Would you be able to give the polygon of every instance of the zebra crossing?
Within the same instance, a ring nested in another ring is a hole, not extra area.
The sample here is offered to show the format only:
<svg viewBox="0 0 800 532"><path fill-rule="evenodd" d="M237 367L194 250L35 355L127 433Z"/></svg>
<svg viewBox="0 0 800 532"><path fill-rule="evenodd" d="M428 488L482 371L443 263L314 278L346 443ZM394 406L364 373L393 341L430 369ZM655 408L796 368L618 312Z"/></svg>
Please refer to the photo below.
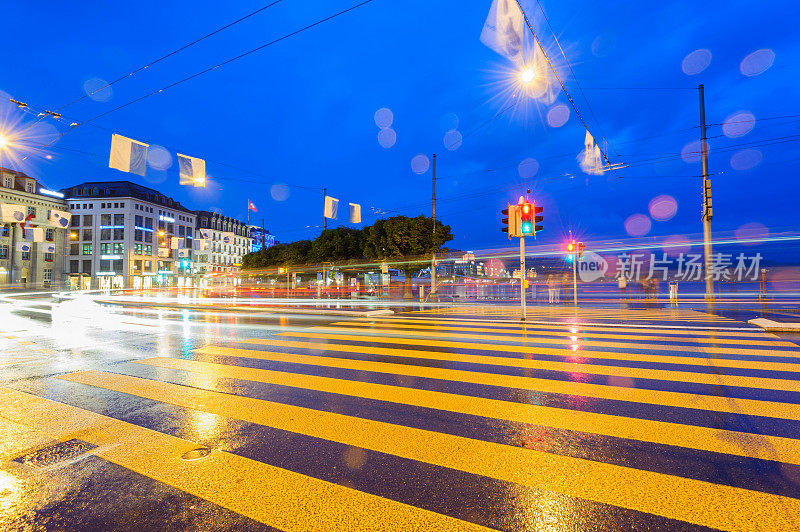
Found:
<svg viewBox="0 0 800 532"><path fill-rule="evenodd" d="M532 308L529 323L516 322L508 308L456 308L351 319L193 349L190 353L151 357L101 370L84 370L57 376L48 396L7 389L0 390L0 419L61 441L75 436L96 446L93 455L279 530L504 530L601 528L682 529L693 526L727 530L796 530L800 525L800 349L796 344L728 319L692 311L633 311L618 325L596 310ZM180 457L200 445L212 449L207 457L189 462ZM123 401L142 405L135 417L114 409ZM95 397L101 406L88 408Z"/></svg>

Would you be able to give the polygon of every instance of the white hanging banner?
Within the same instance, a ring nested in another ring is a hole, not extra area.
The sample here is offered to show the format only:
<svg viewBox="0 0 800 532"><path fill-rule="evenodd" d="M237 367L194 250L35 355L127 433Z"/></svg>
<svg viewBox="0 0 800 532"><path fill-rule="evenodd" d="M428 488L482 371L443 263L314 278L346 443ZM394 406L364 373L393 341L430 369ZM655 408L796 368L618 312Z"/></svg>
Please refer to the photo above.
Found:
<svg viewBox="0 0 800 532"><path fill-rule="evenodd" d="M232 232L223 232L222 235L222 243L225 244L233 244L234 242L235 234Z"/></svg>
<svg viewBox="0 0 800 532"><path fill-rule="evenodd" d="M359 204L349 203L349 222L355 224L361 223L361 205Z"/></svg>
<svg viewBox="0 0 800 532"><path fill-rule="evenodd" d="M181 154L177 154L179 169L179 185L188 185L198 187L205 187L206 183L205 160Z"/></svg>
<svg viewBox="0 0 800 532"><path fill-rule="evenodd" d="M481 42L499 54L504 56L513 61L522 62L523 58L524 19L523 14L516 0L493 0L491 7L480 36Z"/></svg>
<svg viewBox="0 0 800 532"><path fill-rule="evenodd" d="M2 222L7 223L23 222L26 217L26 211L24 205L10 204L2 204L0 207L2 214Z"/></svg>
<svg viewBox="0 0 800 532"><path fill-rule="evenodd" d="M139 175L144 177L146 171L148 144L144 143L116 134L112 134L112 139L109 163L109 167L123 171Z"/></svg>
<svg viewBox="0 0 800 532"><path fill-rule="evenodd" d="M71 213L66 211L52 210L49 218L49 222L55 226L65 228L69 226L71 219Z"/></svg>
<svg viewBox="0 0 800 532"><path fill-rule="evenodd" d="M324 211L324 217L331 219L336 219L338 215L338 206L339 200L335 198L329 196L325 196Z"/></svg>
<svg viewBox="0 0 800 532"><path fill-rule="evenodd" d="M28 242L24 241L17 242L16 249L16 250L22 252L30 252L32 247L32 244Z"/></svg>

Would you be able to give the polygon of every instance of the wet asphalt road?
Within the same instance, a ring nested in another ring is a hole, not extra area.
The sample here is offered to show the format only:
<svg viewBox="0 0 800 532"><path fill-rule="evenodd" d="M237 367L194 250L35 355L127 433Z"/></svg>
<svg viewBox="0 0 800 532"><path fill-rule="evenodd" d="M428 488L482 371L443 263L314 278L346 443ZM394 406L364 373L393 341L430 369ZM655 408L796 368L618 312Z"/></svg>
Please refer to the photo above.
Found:
<svg viewBox="0 0 800 532"><path fill-rule="evenodd" d="M688 310L572 310L567 307L534 307L524 327L511 307L460 306L369 318L273 315L144 308L116 312L89 304L51 312L30 307L4 313L0 386L0 530L468 530L485 528L503 530L795 530L800 528L800 346L732 319Z"/></svg>

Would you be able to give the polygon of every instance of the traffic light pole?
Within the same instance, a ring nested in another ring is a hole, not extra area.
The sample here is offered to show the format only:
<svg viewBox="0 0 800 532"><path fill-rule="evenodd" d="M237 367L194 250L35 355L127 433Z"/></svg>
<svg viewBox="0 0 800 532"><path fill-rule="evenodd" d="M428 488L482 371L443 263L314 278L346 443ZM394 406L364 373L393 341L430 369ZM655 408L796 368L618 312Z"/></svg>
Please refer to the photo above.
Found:
<svg viewBox="0 0 800 532"><path fill-rule="evenodd" d="M436 175L436 154L432 154L432 207L433 233L435 236L436 230L436 191L435 187ZM432 254L431 269L431 285L430 294L431 298L435 298L436 290L436 254L434 250Z"/></svg>
<svg viewBox="0 0 800 532"><path fill-rule="evenodd" d="M577 276L576 274L578 257L577 254L577 249L576 252L575 257L573 260L573 294L574 304L577 308Z"/></svg>
<svg viewBox="0 0 800 532"><path fill-rule="evenodd" d="M712 245L711 222L713 215L713 211L708 166L708 151L705 116L704 91L704 87L701 83L698 87L699 93L701 128L702 187L703 207L702 213L703 231L704 252L705 298L706 302L710 302L714 300L714 296L712 256Z"/></svg>
<svg viewBox="0 0 800 532"><path fill-rule="evenodd" d="M525 263L525 243L524 236L520 236L520 275L521 297L521 302L522 316L521 321L526 321L526 292L525 283L526 277L525 273L526 268Z"/></svg>

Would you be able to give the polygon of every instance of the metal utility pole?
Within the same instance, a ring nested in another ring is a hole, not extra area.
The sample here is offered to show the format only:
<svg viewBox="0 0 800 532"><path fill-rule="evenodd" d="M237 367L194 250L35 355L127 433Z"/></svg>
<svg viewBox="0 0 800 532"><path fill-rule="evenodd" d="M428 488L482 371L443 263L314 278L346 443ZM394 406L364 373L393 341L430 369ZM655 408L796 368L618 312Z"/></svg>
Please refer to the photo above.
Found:
<svg viewBox="0 0 800 532"><path fill-rule="evenodd" d="M525 250L525 241L524 236L520 236L520 272L521 300L522 316L521 321L526 321L526 289L525 285L526 279Z"/></svg>
<svg viewBox="0 0 800 532"><path fill-rule="evenodd" d="M711 190L708 167L708 152L706 128L704 96L704 87L701 83L698 87L699 95L701 130L701 150L702 172L702 194L703 202L701 219L703 223L704 258L705 284L705 299L707 302L714 301L714 293L712 263L712 246L711 221L713 216Z"/></svg>
<svg viewBox="0 0 800 532"><path fill-rule="evenodd" d="M576 274L577 264L577 252L576 255L572 262L573 262L573 294L574 304L577 308L577 278Z"/></svg>
<svg viewBox="0 0 800 532"><path fill-rule="evenodd" d="M266 249L266 241L265 232L266 234L265 227L265 220L262 216L262 250Z"/></svg>
<svg viewBox="0 0 800 532"><path fill-rule="evenodd" d="M432 154L432 208L433 230L434 237L436 233L436 194L435 190L436 170L436 154ZM434 250L432 255L431 268L431 297L436 293L436 254Z"/></svg>
<svg viewBox="0 0 800 532"><path fill-rule="evenodd" d="M323 187L323 230L327 229L327 219L325 211L326 207L327 197L327 189Z"/></svg>

